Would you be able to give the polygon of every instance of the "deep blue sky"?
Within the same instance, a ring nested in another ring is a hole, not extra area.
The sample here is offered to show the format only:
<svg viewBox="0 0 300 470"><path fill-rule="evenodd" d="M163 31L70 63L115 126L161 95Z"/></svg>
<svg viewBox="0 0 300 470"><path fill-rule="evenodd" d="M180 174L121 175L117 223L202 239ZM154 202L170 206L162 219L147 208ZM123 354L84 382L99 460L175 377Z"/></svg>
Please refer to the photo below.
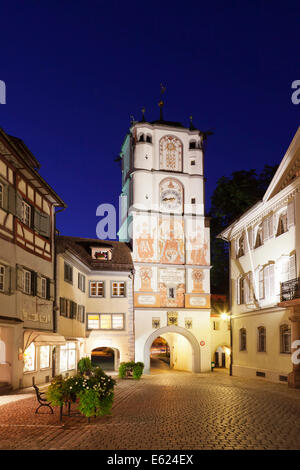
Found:
<svg viewBox="0 0 300 470"><path fill-rule="evenodd" d="M1 26L0 31L0 79L7 83L7 105L0 105L0 126L8 133L21 137L42 165L40 173L66 202L69 208L58 216L58 227L63 235L96 237L96 207L103 202L117 204L121 186L121 172L115 161L130 123L130 115L141 119L141 107L146 106L146 120L158 119L159 113L158 102L161 82L166 86L164 119L179 121L188 126L190 114L194 119L194 125L202 130L214 129L214 134L210 139L205 159L206 191L207 208L218 178L237 170L254 168L261 170L264 165L279 163L299 125L300 105L293 105L291 99L291 83L300 78L299 53L299 27L300 9L298 1L253 0L173 1L162 2L82 0L0 1Z"/></svg>

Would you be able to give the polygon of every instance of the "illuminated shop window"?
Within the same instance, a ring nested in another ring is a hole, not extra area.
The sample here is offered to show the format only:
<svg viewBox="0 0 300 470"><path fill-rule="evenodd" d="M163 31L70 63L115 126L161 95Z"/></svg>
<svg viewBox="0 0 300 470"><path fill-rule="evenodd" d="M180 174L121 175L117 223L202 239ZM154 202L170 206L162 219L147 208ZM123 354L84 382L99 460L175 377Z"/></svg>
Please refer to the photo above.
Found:
<svg viewBox="0 0 300 470"><path fill-rule="evenodd" d="M24 372L28 372L36 370L35 369L35 347L34 343L31 343L29 347L25 350L23 355L24 363Z"/></svg>
<svg viewBox="0 0 300 470"><path fill-rule="evenodd" d="M50 346L48 345L44 346L40 346L40 369L49 368L50 366Z"/></svg>

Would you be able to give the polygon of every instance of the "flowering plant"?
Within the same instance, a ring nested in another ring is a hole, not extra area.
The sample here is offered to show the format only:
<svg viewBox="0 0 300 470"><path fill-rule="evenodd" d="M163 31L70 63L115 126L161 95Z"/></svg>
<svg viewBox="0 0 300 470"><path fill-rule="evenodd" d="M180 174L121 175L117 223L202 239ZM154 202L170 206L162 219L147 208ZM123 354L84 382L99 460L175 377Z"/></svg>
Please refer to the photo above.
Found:
<svg viewBox="0 0 300 470"><path fill-rule="evenodd" d="M101 416L110 413L114 396L114 386L116 382L111 377L106 375L101 368L97 367L87 371L89 375L79 374L64 379L61 375L54 377L47 391L47 398L55 406L61 406L65 403L78 401L78 408L81 413L87 417L94 416Z"/></svg>

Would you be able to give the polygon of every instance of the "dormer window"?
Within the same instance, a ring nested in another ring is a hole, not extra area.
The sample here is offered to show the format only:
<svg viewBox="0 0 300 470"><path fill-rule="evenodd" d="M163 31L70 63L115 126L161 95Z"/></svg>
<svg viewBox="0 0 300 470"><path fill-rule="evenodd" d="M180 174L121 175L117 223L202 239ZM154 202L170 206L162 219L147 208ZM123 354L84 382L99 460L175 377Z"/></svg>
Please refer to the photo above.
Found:
<svg viewBox="0 0 300 470"><path fill-rule="evenodd" d="M245 253L245 240L244 236L241 236L238 240L238 249L237 253L238 257L240 257L244 255Z"/></svg>
<svg viewBox="0 0 300 470"><path fill-rule="evenodd" d="M285 212L280 214L278 222L277 234L276 235L278 236L288 231L288 225L287 216L287 212Z"/></svg>
<svg viewBox="0 0 300 470"><path fill-rule="evenodd" d="M255 248L259 248L258 247L263 245L263 239L262 226L259 226L257 230L257 232L255 242Z"/></svg>
<svg viewBox="0 0 300 470"><path fill-rule="evenodd" d="M112 255L111 250L112 249L101 247L92 247L91 250L92 258L95 259L103 261L106 261L111 260Z"/></svg>

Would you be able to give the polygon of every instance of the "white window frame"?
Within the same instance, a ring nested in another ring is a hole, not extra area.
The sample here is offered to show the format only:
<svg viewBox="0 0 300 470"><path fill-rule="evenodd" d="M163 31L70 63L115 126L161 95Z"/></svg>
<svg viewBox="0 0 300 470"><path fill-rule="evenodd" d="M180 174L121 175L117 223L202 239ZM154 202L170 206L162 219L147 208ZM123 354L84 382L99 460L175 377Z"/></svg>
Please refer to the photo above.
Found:
<svg viewBox="0 0 300 470"><path fill-rule="evenodd" d="M41 347L40 345L39 356L40 366L40 370L42 370L49 369L51 366L51 349L50 345L42 345ZM43 348L47 348L48 350L48 361L47 365L42 366L41 361L41 353L43 350Z"/></svg>
<svg viewBox="0 0 300 470"><path fill-rule="evenodd" d="M23 292L30 295L31 293L32 275L31 271L24 269L23 270ZM28 278L29 280L29 285L27 286L27 282ZM29 287L29 290L26 288Z"/></svg>
<svg viewBox="0 0 300 470"><path fill-rule="evenodd" d="M29 227L31 227L31 213L32 207L26 201L22 200L22 222Z"/></svg>
<svg viewBox="0 0 300 470"><path fill-rule="evenodd" d="M118 298L122 298L126 297L126 282L124 281L111 281L111 297ZM117 294L114 294L114 289L118 290L117 291ZM120 293L123 288L123 294L120 294ZM116 286L113 285L116 284ZM124 286L121 286L122 285Z"/></svg>
<svg viewBox="0 0 300 470"><path fill-rule="evenodd" d="M103 281L89 281L89 297L93 297L94 298L96 297L103 298L105 293L104 289L105 287L105 282ZM92 294L92 284L95 284L96 294ZM101 285L102 294L99 294L98 285Z"/></svg>
<svg viewBox="0 0 300 470"><path fill-rule="evenodd" d="M97 329L95 330L108 331L121 331L125 329L125 314L123 313L101 313L97 314L89 313L87 315L87 329L90 330ZM101 327L101 316L109 316L110 318L110 328L105 328ZM114 327L114 317L122 317L122 327ZM94 318L91 320L98 323L98 327L91 327L89 324L89 318L92 317L98 317L96 318L98 319Z"/></svg>

